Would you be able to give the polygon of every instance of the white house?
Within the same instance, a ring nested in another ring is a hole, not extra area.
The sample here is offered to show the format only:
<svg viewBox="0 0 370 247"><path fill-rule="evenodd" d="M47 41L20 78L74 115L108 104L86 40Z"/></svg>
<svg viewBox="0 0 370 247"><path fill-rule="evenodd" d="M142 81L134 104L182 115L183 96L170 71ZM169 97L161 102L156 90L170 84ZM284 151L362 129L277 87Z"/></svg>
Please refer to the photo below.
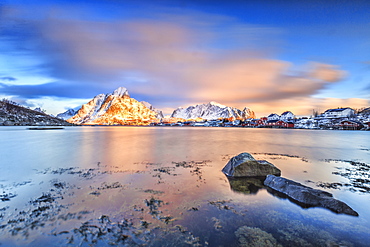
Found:
<svg viewBox="0 0 370 247"><path fill-rule="evenodd" d="M280 120L284 121L287 122L285 121L290 121L294 119L295 117L295 115L290 111L286 111L282 113L280 117Z"/></svg>
<svg viewBox="0 0 370 247"><path fill-rule="evenodd" d="M274 113L273 113L271 114L267 117L268 122L269 121L274 120L279 120L280 118L280 116Z"/></svg>
<svg viewBox="0 0 370 247"><path fill-rule="evenodd" d="M349 108L339 108L337 109L330 109L326 110L323 114L323 117L328 118L338 118L351 117L356 112L353 109Z"/></svg>

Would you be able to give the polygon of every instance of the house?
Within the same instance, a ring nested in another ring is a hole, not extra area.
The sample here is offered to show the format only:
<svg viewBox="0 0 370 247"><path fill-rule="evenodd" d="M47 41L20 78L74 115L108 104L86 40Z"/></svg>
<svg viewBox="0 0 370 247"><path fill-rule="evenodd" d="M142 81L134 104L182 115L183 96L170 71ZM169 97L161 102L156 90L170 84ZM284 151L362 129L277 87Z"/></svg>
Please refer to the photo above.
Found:
<svg viewBox="0 0 370 247"><path fill-rule="evenodd" d="M267 124L267 120L266 120L261 119L257 120L257 126L262 127L260 126L265 126Z"/></svg>
<svg viewBox="0 0 370 247"><path fill-rule="evenodd" d="M272 127L276 126L277 128L278 124L278 121L280 120L275 120L277 119L273 120L269 120L267 121L265 126Z"/></svg>
<svg viewBox="0 0 370 247"><path fill-rule="evenodd" d="M280 120L269 120L271 121L267 121L266 127L283 128L294 128L294 123L292 122L287 122Z"/></svg>
<svg viewBox="0 0 370 247"><path fill-rule="evenodd" d="M288 128L294 128L295 126L296 125L292 122L290 121L286 121L288 122L285 122L285 127Z"/></svg>
<svg viewBox="0 0 370 247"><path fill-rule="evenodd" d="M248 119L245 121L243 126L250 127L257 127L258 125L258 121L262 121L259 119Z"/></svg>
<svg viewBox="0 0 370 247"><path fill-rule="evenodd" d="M274 113L270 114L267 118L268 121L279 120L280 118L281 117L277 114Z"/></svg>
<svg viewBox="0 0 370 247"><path fill-rule="evenodd" d="M363 128L364 126L361 122L349 120L344 120L340 122L339 127L340 129L347 130L359 130Z"/></svg>
<svg viewBox="0 0 370 247"><path fill-rule="evenodd" d="M291 111L286 111L282 113L280 117L280 120L285 121L285 122L294 120L295 116Z"/></svg>
<svg viewBox="0 0 370 247"><path fill-rule="evenodd" d="M348 118L354 115L355 111L353 109L349 108L340 108L336 109L329 109L327 110L322 114L324 118Z"/></svg>

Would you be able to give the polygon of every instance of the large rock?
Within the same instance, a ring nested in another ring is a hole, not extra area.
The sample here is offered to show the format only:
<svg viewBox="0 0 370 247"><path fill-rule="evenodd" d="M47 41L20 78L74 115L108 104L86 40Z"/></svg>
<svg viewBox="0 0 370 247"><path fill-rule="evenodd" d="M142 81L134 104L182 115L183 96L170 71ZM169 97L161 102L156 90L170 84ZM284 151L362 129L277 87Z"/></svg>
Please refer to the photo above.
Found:
<svg viewBox="0 0 370 247"><path fill-rule="evenodd" d="M355 211L345 203L334 198L332 194L328 192L311 188L294 181L272 175L268 175L263 184L267 186L274 190L282 193L286 195L290 198L300 203L310 206L327 208L336 213L358 216L358 213Z"/></svg>
<svg viewBox="0 0 370 247"><path fill-rule="evenodd" d="M229 161L222 170L224 174L230 177L262 177L266 176L270 174L280 176L282 172L276 167L272 164L264 160L255 160L251 154L247 153L242 153L238 155L233 157Z"/></svg>

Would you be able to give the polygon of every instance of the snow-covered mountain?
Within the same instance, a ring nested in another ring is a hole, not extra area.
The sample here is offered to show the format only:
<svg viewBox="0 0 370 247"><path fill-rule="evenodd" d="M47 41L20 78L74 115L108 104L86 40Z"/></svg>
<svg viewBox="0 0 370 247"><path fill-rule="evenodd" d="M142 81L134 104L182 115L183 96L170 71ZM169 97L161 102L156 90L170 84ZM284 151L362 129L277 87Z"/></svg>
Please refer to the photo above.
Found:
<svg viewBox="0 0 370 247"><path fill-rule="evenodd" d="M70 118L76 114L77 114L78 110L82 107L78 107L73 109L71 108L66 111L62 113L57 114L57 116L55 117L66 120Z"/></svg>
<svg viewBox="0 0 370 247"><path fill-rule="evenodd" d="M152 108L148 107L143 103L139 102L133 98L131 98L126 88L120 87L111 94L99 94L86 104L82 105L81 109L72 117L67 120L68 122L78 124L95 124L106 125L141 124L147 124L151 121L161 118L161 115L149 104Z"/></svg>
<svg viewBox="0 0 370 247"><path fill-rule="evenodd" d="M222 118L228 118L233 117L237 119L255 118L255 113L246 107L242 110L233 107L229 107L212 101L212 102L206 104L202 104L194 106L190 106L186 108L181 108L183 107L178 108L172 113L171 117L177 118L190 119L202 118L203 119L210 120Z"/></svg>
<svg viewBox="0 0 370 247"><path fill-rule="evenodd" d="M143 101L140 102L146 106L146 107L155 112L158 114L157 118L164 118L163 112L153 107L150 103Z"/></svg>

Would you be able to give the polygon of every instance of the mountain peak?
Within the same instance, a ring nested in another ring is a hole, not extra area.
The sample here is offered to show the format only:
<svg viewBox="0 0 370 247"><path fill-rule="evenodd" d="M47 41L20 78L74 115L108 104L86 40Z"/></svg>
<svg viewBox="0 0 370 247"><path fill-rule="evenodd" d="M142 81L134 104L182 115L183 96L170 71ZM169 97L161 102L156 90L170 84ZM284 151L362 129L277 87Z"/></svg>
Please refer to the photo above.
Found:
<svg viewBox="0 0 370 247"><path fill-rule="evenodd" d="M128 90L124 87L120 87L116 89L113 93L113 95L121 97L124 96L129 96Z"/></svg>
<svg viewBox="0 0 370 247"><path fill-rule="evenodd" d="M217 106L221 108L225 108L228 106L226 106L214 101L210 101L212 102L209 102L210 105Z"/></svg>

